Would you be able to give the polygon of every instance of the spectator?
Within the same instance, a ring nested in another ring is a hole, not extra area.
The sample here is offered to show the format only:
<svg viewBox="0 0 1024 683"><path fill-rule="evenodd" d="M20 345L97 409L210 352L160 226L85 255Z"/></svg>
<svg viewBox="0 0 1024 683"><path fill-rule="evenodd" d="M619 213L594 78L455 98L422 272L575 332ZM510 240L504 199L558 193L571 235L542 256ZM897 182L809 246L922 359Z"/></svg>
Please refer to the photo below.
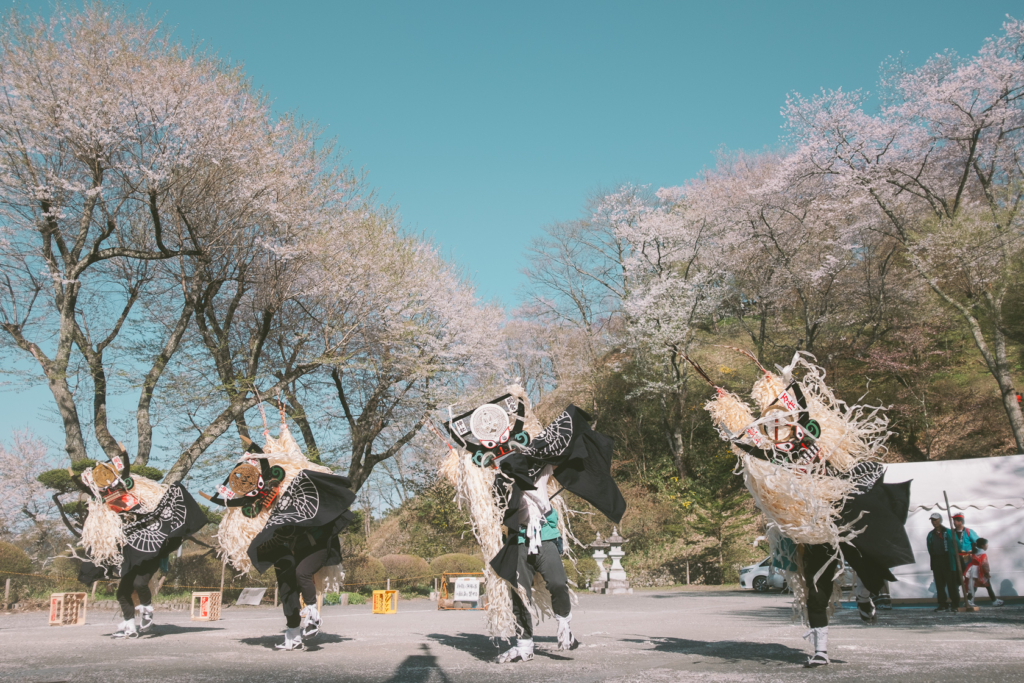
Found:
<svg viewBox="0 0 1024 683"><path fill-rule="evenodd" d="M931 514L930 518L933 529L927 536L927 544L938 604L936 612L954 611L959 608L959 587L962 582L956 563L956 554L952 531L942 525L942 517L940 513L936 512Z"/></svg>
<svg viewBox="0 0 1024 683"><path fill-rule="evenodd" d="M998 607L1004 605L1003 601L997 598L991 586L991 575L987 552L988 540L980 537L976 542L977 552L972 555L965 571L965 577L968 583L967 587L968 605L974 608L975 587L985 587L992 601L992 606Z"/></svg>
<svg viewBox="0 0 1024 683"><path fill-rule="evenodd" d="M970 556L975 553L977 548L976 543L978 539L978 535L972 530L965 527L965 519L963 513L957 513L952 517L957 543L957 547L960 558L960 569L965 569L970 560Z"/></svg>

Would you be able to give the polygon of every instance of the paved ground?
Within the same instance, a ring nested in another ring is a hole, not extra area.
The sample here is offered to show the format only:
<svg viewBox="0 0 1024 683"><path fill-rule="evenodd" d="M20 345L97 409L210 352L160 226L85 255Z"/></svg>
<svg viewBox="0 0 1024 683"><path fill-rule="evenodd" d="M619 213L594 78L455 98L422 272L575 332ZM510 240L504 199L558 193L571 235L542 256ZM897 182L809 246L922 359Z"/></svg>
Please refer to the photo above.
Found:
<svg viewBox="0 0 1024 683"><path fill-rule="evenodd" d="M284 622L280 613L269 608L226 609L221 622L190 622L187 613L158 613L154 634L128 643L105 637L114 630L115 613L92 611L84 627L48 628L45 613L0 614L0 680L45 683L62 681L115 683L184 680L211 683L281 681L382 681L420 683L590 681L653 683L681 681L950 681L1024 681L1024 605L987 608L976 614L935 615L928 609L898 608L882 615L879 626L863 626L853 610L840 611L831 629L832 666L810 671L801 667L808 649L801 627L789 622L789 596L743 592L688 592L672 590L623 596L583 595L574 612L573 629L584 645L568 654L556 651L553 622L538 627L538 653L533 662L499 665L491 662L500 650L483 635L483 615L472 612L438 612L425 600L401 601L396 615L371 615L369 605L325 608L325 633L305 652L273 652Z"/></svg>

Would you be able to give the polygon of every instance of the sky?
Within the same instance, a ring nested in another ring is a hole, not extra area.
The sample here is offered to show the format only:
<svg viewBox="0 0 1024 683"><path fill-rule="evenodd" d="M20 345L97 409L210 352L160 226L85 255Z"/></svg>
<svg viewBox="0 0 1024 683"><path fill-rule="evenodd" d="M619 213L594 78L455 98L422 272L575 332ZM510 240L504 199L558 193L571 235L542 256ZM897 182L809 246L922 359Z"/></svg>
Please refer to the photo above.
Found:
<svg viewBox="0 0 1024 683"><path fill-rule="evenodd" d="M397 207L407 228L431 239L472 278L481 297L514 307L522 297L523 247L549 223L579 218L589 195L627 182L656 187L680 185L713 163L716 150L755 149L777 145L782 132L780 111L788 92L814 93L821 89L872 90L882 61L901 52L915 65L948 48L969 56L999 29L1007 13L1024 14L1019 3L980 0L861 0L857 2L602 2L387 2L227 0L151 0L124 4L171 28L182 43L197 41L227 60L242 63L249 78L271 98L275 109L318 121L383 200ZM0 440L6 441L12 428L30 427L62 442L57 426L40 421L51 410L52 397L42 384L21 392L0 385ZM19 2L14 5L30 12L50 12L50 2Z"/></svg>

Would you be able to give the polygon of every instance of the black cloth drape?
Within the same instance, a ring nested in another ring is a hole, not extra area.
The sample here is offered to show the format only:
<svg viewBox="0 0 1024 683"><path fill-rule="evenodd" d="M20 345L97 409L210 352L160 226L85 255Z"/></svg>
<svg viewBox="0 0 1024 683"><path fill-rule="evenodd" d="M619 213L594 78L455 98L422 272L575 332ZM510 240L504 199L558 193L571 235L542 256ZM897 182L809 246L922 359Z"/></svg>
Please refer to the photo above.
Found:
<svg viewBox="0 0 1024 683"><path fill-rule="evenodd" d="M79 580L89 585L97 580L126 576L134 568L147 560L169 556L180 547L185 538L199 531L208 521L206 515L185 488L179 484L172 484L151 513L126 513L121 516L126 542L122 549L123 562L120 567L83 562L79 569Z"/></svg>
<svg viewBox="0 0 1024 683"><path fill-rule="evenodd" d="M841 524L854 523L854 529L861 531L850 542L842 546L844 556L870 592L878 594L884 580L895 581L890 568L915 562L914 554L904 527L908 513L911 481L890 484L885 482L883 473L871 485L860 489L846 501L840 513Z"/></svg>
<svg viewBox="0 0 1024 683"><path fill-rule="evenodd" d="M589 423L591 418L587 413L572 404L527 446L503 459L500 466L502 472L511 477L524 490L532 490L537 477L545 465L553 465L555 479L567 490L590 503L615 523L619 523L627 506L610 472L614 441L610 437L592 430Z"/></svg>
<svg viewBox="0 0 1024 683"><path fill-rule="evenodd" d="M503 524L511 531L505 544L489 563L498 575L515 585L519 576L520 554L526 552L525 546L519 543L517 518L522 504L522 490L535 490L535 481L547 464L552 466L555 479L567 490L590 503L615 523L619 523L626 509L626 503L610 473L614 440L591 429L589 415L578 407L571 405L527 446L502 459L500 463L500 474L495 478L494 495L508 503Z"/></svg>
<svg viewBox="0 0 1024 683"><path fill-rule="evenodd" d="M350 524L353 516L349 509L356 496L348 487L349 479L308 469L299 472L279 496L265 526L249 545L248 555L254 566L260 573L264 572L280 559L293 554L298 541L315 543L321 539L330 536L330 552L324 567L339 564L341 560L340 544L337 535Z"/></svg>

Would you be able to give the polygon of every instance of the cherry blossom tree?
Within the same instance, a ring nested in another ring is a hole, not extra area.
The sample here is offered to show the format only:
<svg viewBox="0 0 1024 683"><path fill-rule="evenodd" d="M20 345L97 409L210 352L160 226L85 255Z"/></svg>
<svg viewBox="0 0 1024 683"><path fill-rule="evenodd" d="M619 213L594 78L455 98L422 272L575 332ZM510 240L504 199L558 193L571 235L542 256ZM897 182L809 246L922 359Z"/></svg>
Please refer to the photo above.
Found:
<svg viewBox="0 0 1024 683"><path fill-rule="evenodd" d="M1004 305L1024 250L1020 210L1024 191L1024 22L1008 19L1001 35L987 40L976 57L961 58L951 52L936 56L919 69L891 69L882 84L885 96L878 114L865 113L866 94L829 91L808 99L794 94L784 110L796 149L788 160L790 178L819 176L827 180L830 193L839 204L860 209L871 230L882 231L902 246L908 262L924 285L962 319L998 388L1019 451L1024 451L1024 416L1017 401L1011 362L1007 354Z"/></svg>
<svg viewBox="0 0 1024 683"><path fill-rule="evenodd" d="M12 433L10 444L0 443L0 469L4 474L6 494L0 498L0 535L11 536L19 534L34 526L42 524L52 519L55 506L46 487L37 481L37 476L47 468L48 450L44 443L26 430L17 430Z"/></svg>
<svg viewBox="0 0 1024 683"><path fill-rule="evenodd" d="M238 387L266 380L262 387L270 395L316 367L310 352L285 369L259 374L262 350L282 309L295 300L287 290L291 273L281 249L334 208L345 212L348 174L331 170L317 144L316 131L289 118L273 119L263 95L253 90L240 71L173 42L159 27L96 3L76 12L57 12L49 22L11 13L0 36L0 208L4 224L0 253L0 321L4 352L32 359L47 381L64 428L66 450L73 462L89 457L84 426L91 422L96 444L110 456L120 451L109 424L108 394L138 390L136 461L147 463L153 443L153 403L167 374L215 377L227 401L219 405L191 396L203 409L188 416L196 431L167 479L179 480L214 441L258 402L255 393Z"/></svg>
<svg viewBox="0 0 1024 683"><path fill-rule="evenodd" d="M632 350L638 367L644 368L638 391L655 394L662 403L662 426L679 476L685 478L689 472L686 419L691 399L691 370L685 359L698 342L698 330L717 308L724 291L724 275L721 258L730 236L714 213L707 211L706 196L715 186L699 180L679 188L665 188L658 191L653 201L637 202L629 189L607 195L602 211L614 221L617 236L629 245L625 266L627 285L623 306L628 322L627 343Z"/></svg>
<svg viewBox="0 0 1024 683"><path fill-rule="evenodd" d="M357 489L367 481L376 465L395 457L420 433L432 410L459 401L469 381L480 381L499 373L500 333L504 315L500 309L478 303L469 283L431 245L415 237L402 235L392 216L384 215L362 221L360 246L354 253L340 254L336 242L317 239L302 246L318 264L307 268L320 327L338 338L336 353L322 357L323 369L303 387L323 410L318 421L335 434L345 434L337 446L347 454L347 474ZM306 397L305 406L314 402Z"/></svg>

